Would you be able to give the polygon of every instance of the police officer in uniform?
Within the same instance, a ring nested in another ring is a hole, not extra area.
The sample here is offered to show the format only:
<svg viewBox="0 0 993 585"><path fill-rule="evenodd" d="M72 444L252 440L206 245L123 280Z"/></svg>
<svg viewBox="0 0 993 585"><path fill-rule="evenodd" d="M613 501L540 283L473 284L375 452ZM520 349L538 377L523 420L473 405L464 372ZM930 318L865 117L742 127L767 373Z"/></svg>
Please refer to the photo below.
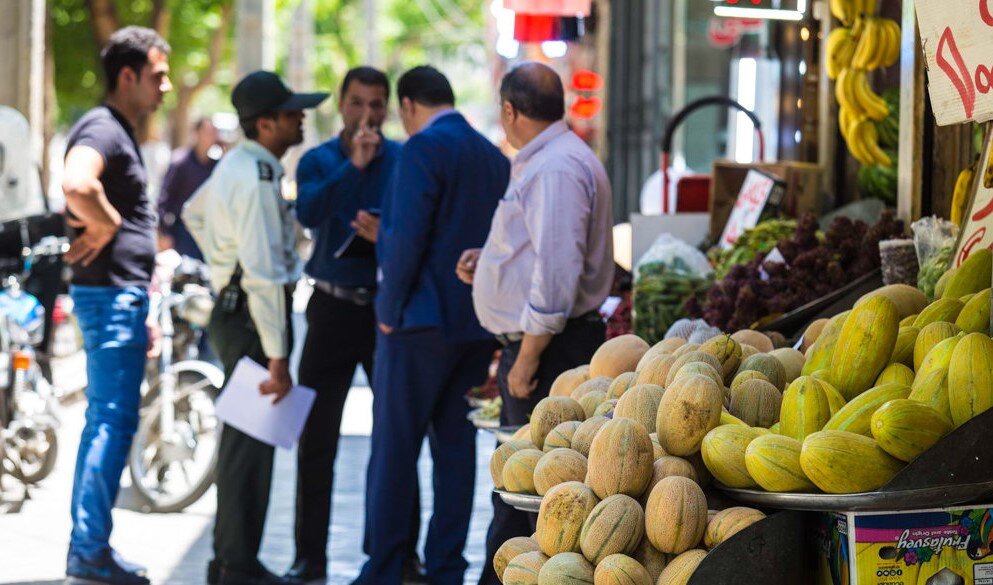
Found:
<svg viewBox="0 0 993 585"><path fill-rule="evenodd" d="M288 148L303 141L303 110L317 106L329 95L325 93L295 94L273 73L259 70L243 78L233 90L232 101L247 139L226 155L184 209L182 217L210 266L212 285L220 293L207 331L228 377L241 357L247 357L268 368L269 377L258 390L278 402L290 391L289 358L292 338L290 318L292 288L301 274L292 205L281 196L280 185L284 172L280 160ZM274 448L226 425L222 432L217 469L217 515L214 532L214 558L208 567L208 584L264 585L298 583L294 578L278 577L257 561L271 486Z"/></svg>

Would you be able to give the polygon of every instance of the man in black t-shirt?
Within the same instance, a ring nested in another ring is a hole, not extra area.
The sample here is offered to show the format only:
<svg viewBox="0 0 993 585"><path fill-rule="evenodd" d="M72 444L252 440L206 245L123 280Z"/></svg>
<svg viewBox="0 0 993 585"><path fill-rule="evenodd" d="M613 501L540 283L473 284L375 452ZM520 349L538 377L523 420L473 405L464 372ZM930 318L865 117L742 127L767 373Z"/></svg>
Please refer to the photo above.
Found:
<svg viewBox="0 0 993 585"><path fill-rule="evenodd" d="M71 506L72 526L67 565L68 581L122 585L148 585L143 569L122 560L110 547L111 513L131 442L139 420L140 390L149 338L145 323L148 313L148 289L155 263L157 220L154 206L147 193L147 174L133 130L141 117L152 113L161 105L164 94L172 89L168 75L169 46L154 30L129 26L114 33L100 55L108 92L103 104L84 115L72 129L68 140L63 183L73 241L64 258L73 268L71 295L84 338L88 376L86 421L77 456Z"/></svg>

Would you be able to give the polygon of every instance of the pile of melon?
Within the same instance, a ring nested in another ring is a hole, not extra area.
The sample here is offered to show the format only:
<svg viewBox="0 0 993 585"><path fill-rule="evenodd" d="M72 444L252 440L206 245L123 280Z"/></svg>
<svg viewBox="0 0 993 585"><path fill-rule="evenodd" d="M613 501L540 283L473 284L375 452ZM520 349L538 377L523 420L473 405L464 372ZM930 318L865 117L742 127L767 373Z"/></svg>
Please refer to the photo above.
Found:
<svg viewBox="0 0 993 585"><path fill-rule="evenodd" d="M939 298L932 303L916 288L900 285L885 287L863 297L852 310L810 325L798 349L774 349L773 339L753 330L715 337L698 346L674 337L652 347L632 334L610 340L597 351L589 364L563 373L533 412L529 424L496 450L489 465L496 489L543 496L536 534L507 541L493 562L505 585L547 585L571 583L668 585L687 582L709 549L763 517L759 511L736 507L709 517L703 490L713 477L726 486L781 492L855 493L876 490L950 431L993 406L993 342L989 334L993 255L979 252L939 285Z"/></svg>
<svg viewBox="0 0 993 585"><path fill-rule="evenodd" d="M732 508L709 516L704 490L710 478L699 452L706 433L732 418L725 410L724 370L736 370L738 343L723 336L697 347L675 338L651 348L636 336L625 336L604 343L588 366L564 373L556 382L551 395L538 403L527 425L494 452L490 467L496 489L543 496L535 535L508 540L496 555L493 566L505 585L546 585L572 583L651 585L686 584L708 550L765 516L749 508Z"/></svg>
<svg viewBox="0 0 993 585"><path fill-rule="evenodd" d="M824 322L812 324L804 338L811 342L798 377L790 381L782 394L778 416L756 422L754 418L712 429L703 440L702 452L705 463L716 479L729 487L784 492L855 493L873 491L887 484L901 469L957 427L993 406L993 340L989 337L991 292L989 288L993 259L988 251L974 255L946 281L942 296L931 303L920 290L904 285L886 286L861 298L853 309Z"/></svg>

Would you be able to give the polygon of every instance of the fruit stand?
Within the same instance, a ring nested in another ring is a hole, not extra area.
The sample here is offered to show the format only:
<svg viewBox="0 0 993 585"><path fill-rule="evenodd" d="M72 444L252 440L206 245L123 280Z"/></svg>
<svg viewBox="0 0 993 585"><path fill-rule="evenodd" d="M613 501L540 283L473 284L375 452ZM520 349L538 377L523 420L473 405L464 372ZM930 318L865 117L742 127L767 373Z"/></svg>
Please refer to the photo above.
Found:
<svg viewBox="0 0 993 585"><path fill-rule="evenodd" d="M987 131L982 156L962 174L961 156L944 161L956 169L954 197L921 202L940 188L936 167L948 144L924 116L923 63L941 70L931 18L945 17L966 61L990 54L993 5L983 1L974 19L962 17L976 2L955 0L925 9L918 34L914 2L885 2L889 18L878 14L876 0L832 0L823 42L825 74L845 148L860 165L860 190L888 194L897 211L873 222L837 217L765 217L730 245L703 253L669 241L650 253L634 283L635 333L606 341L587 364L561 374L524 427L508 429L489 466L495 489L507 504L537 515L537 532L507 540L493 564L504 585L576 583L643 585L789 584L846 585L993 585L993 469L988 436L993 424L993 298L993 131ZM993 118L993 90L975 91L972 113L950 115L945 108L963 108L934 82L930 97L936 117L960 122ZM872 70L890 68L889 82L899 61L900 91L874 91ZM923 135L934 141L934 159L924 156ZM949 217L915 221L924 209Z"/></svg>
<svg viewBox="0 0 993 585"><path fill-rule="evenodd" d="M868 583L840 576L860 574L867 562L891 563L878 571L888 578L905 571L924 583L936 573L983 564L989 549L978 549L971 564L933 553L921 564L903 548L887 549L912 564L897 568L892 558L857 557L853 551L879 545L855 540L859 522L917 521L914 514L867 516L863 513L944 509L993 497L993 467L986 443L993 416L993 342L989 335L990 284L993 279L993 252L981 249L941 280L934 299L908 284L875 289L826 323L810 325L798 341L806 352L791 348L774 349L772 338L753 329L715 335L700 345L672 336L652 346L633 334L613 339L602 345L588 365L563 373L524 427L496 450L490 463L494 485L506 503L538 515L536 534L509 540L497 555L496 566L506 585L567 582L668 584L765 583ZM974 511L940 511L960 523ZM818 538L850 541L844 547L826 548ZM907 535L930 534L928 526L909 525Z"/></svg>

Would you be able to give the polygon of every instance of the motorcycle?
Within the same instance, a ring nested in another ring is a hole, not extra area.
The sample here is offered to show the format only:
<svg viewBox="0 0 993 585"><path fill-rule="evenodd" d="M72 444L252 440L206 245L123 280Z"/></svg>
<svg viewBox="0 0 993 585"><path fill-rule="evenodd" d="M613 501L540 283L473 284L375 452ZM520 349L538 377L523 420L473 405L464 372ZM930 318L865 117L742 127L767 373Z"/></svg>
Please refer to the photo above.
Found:
<svg viewBox="0 0 993 585"><path fill-rule="evenodd" d="M52 472L57 458L58 448L57 430L60 424L57 413L58 404L53 387L44 370L37 348L41 345L44 333L45 312L39 299L22 288L22 284L30 274L32 266L40 257L62 255L69 245L65 238L45 237L36 246L23 248L20 270L13 270L4 277L0 291L0 430L3 446L3 471L26 484L34 484L43 480Z"/></svg>
<svg viewBox="0 0 993 585"><path fill-rule="evenodd" d="M192 259L180 257L175 251L168 250L158 255L156 261L156 280L159 288L151 293L150 317L156 321L161 331L161 349L156 357L149 360L144 384L141 418L129 456L130 476L134 487L143 499L142 511L164 513L181 511L198 500L210 487L214 480L221 426L214 410L214 402L224 383L224 372L213 363L201 358L202 341L214 302L205 265Z"/></svg>

